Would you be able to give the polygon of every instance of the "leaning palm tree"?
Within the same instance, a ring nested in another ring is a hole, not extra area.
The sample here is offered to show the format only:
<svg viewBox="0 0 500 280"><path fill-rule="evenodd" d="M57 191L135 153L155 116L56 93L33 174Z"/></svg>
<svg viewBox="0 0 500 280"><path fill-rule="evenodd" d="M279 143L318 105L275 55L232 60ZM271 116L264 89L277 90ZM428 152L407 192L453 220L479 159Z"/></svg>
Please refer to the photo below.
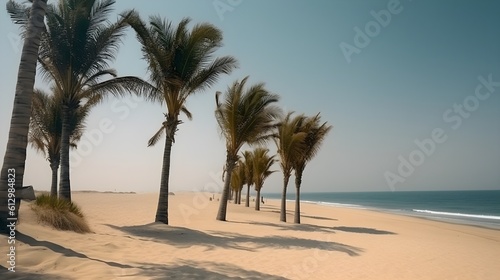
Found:
<svg viewBox="0 0 500 280"><path fill-rule="evenodd" d="M253 155L251 151L244 151L243 154L244 161L243 165L244 167L246 180L247 188L246 196L245 207L249 207L250 195L250 188L253 184L253 159L252 157Z"/></svg>
<svg viewBox="0 0 500 280"><path fill-rule="evenodd" d="M125 17L114 23L109 22L108 18L115 0L61 0L56 4L48 5L47 10L45 32L43 32L38 59L43 76L62 97L61 166L59 196L64 199L71 200L69 157L71 133L71 117L82 106L88 102L100 102L109 94L119 96L130 92L140 94L142 89L148 88L147 84L137 77L118 77L114 69L109 68L109 64L115 57L122 37L127 26Z"/></svg>
<svg viewBox="0 0 500 280"><path fill-rule="evenodd" d="M267 148L257 147L253 152L253 173L254 177L253 180L255 184L255 188L257 195L255 202L255 210L259 211L260 209L261 190L263 186L265 179L273 173L276 172L270 170L275 161L274 156L269 156L269 151Z"/></svg>
<svg viewBox="0 0 500 280"><path fill-rule="evenodd" d="M40 90L35 90L33 100L29 135L28 139L32 147L46 156L52 171L51 196L57 196L57 191L58 171L60 164L61 136L62 132L62 108L61 95L55 93L50 95ZM70 146L75 149L84 131L84 121L88 114L94 103L88 101L85 105L80 107L70 119Z"/></svg>
<svg viewBox="0 0 500 280"><path fill-rule="evenodd" d="M280 164L283 174L283 185L281 201L280 217L280 221L286 222L286 202L287 188L290 176L291 176L294 162L301 156L305 150L304 144L306 133L300 130L301 126L305 119L305 115L299 115L292 118L293 112L289 112L280 122L274 139L280 159Z"/></svg>
<svg viewBox="0 0 500 280"><path fill-rule="evenodd" d="M9 213L8 206L8 189L12 187L17 188L22 187L25 167L26 153L28 142L28 135L33 91L38 53L46 8L47 0L34 0L29 11L18 17L13 17L13 20L19 21L26 26L24 34L24 44L22 50L13 105L13 108L7 145L0 177L0 233L5 233L9 232L8 223L8 217L17 217L19 206L17 202L14 213ZM8 10L10 5L18 6L14 2L9 1L7 5Z"/></svg>
<svg viewBox="0 0 500 280"><path fill-rule="evenodd" d="M321 118L319 112L316 116L307 118L303 123L300 130L306 133L304 141L304 149L302 155L297 158L293 163L293 168L295 172L296 198L294 223L300 224L300 190L303 172L308 162L313 159L315 155L319 152L320 147L326 136L332 127L325 122L321 124Z"/></svg>
<svg viewBox="0 0 500 280"><path fill-rule="evenodd" d="M168 224L168 199L171 150L178 127L183 122L179 119L182 112L189 120L192 116L186 107L187 99L194 94L210 88L218 79L221 75L231 73L233 69L237 67L237 62L235 58L228 56L215 58L214 54L222 45L222 34L219 29L208 23L198 24L188 31L189 18L185 18L175 28L171 21L166 21L156 16L150 17L149 28L134 10L126 14L127 21L134 30L141 45L144 58L147 62L151 82L154 88L149 94L149 99L166 106L165 120L158 131L148 142L149 146L155 145L165 133L165 142L162 171L160 185L160 191L155 221Z"/></svg>
<svg viewBox="0 0 500 280"><path fill-rule="evenodd" d="M232 171L235 167L238 157L239 151L244 144L259 144L268 140L275 125L275 120L279 117L281 110L272 104L278 101L278 96L270 93L265 89L264 84L260 83L252 86L247 89L245 87L248 77L247 75L241 82L235 81L228 89L221 103L219 99L220 92L216 92L216 107L215 116L222 134L226 140L226 176L218 213L216 219L222 221L226 221L227 204L227 200L229 193Z"/></svg>

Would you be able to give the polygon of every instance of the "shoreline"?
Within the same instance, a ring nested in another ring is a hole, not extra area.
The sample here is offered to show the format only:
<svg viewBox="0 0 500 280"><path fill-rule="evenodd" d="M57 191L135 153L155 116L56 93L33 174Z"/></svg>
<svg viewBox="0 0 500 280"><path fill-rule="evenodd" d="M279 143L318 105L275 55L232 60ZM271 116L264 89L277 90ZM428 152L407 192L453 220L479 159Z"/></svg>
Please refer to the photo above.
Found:
<svg viewBox="0 0 500 280"><path fill-rule="evenodd" d="M429 210L407 209L386 208L378 206L369 206L354 202L336 202L324 201L302 200L300 204L304 203L336 208L357 209L372 211L396 215L401 215L409 217L413 217L446 223L471 226L496 230L500 230L500 217L493 214L479 214L459 213ZM279 203L281 199L275 197L278 193L270 193L271 198L269 200L273 199L278 201ZM287 199L287 203L295 203L295 199ZM447 192L445 191L435 191L438 192ZM368 194L372 192L364 192ZM332 193L324 193L328 195Z"/></svg>

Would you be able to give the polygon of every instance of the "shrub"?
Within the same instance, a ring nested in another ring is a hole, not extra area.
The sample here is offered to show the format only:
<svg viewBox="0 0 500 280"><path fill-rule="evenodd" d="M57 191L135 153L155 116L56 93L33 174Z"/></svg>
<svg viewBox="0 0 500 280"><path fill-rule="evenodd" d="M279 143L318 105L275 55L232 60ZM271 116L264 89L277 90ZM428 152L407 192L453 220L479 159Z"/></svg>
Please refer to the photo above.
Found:
<svg viewBox="0 0 500 280"><path fill-rule="evenodd" d="M75 203L45 194L40 194L32 205L32 207L39 221L60 230L67 230L79 233L86 233L91 232L90 228L81 210Z"/></svg>

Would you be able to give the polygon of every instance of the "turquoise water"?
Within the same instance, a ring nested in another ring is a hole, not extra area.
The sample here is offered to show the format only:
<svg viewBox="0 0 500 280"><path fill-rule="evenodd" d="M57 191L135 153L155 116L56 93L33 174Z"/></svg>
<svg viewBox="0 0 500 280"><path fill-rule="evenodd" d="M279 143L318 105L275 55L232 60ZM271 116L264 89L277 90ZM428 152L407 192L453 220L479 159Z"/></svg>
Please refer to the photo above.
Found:
<svg viewBox="0 0 500 280"><path fill-rule="evenodd" d="M325 193L301 193L301 201L305 203L313 203L334 206L361 208L365 208L386 211L398 214L402 214L422 217L440 220L449 222L462 223L495 228L500 229L500 190L492 191L430 191L408 192L381 192ZM268 198L280 199L282 194L264 194ZM295 200L295 192L288 193L287 199L291 200Z"/></svg>

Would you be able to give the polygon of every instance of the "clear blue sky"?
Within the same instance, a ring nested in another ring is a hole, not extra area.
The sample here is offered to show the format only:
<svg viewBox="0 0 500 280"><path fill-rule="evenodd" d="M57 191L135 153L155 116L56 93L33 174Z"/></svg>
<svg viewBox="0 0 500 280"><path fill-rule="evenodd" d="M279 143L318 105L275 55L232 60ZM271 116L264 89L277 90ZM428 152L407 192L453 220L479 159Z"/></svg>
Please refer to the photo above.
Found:
<svg viewBox="0 0 500 280"><path fill-rule="evenodd" d="M135 7L143 17L158 14L176 23L183 17L191 17L194 23L207 21L217 26L224 32L224 47L218 52L222 55L232 55L239 59L240 68L208 91L194 96L189 100L188 107L194 115L194 121L186 121L179 128L173 151L170 182L172 191L210 189L220 184L220 174L225 158L224 140L220 138L214 116L214 93L225 89L234 80L250 74L251 82L265 82L269 90L281 95L280 105L285 109L310 114L321 112L323 119L334 126L319 155L306 167L302 191L364 191L478 189L500 189L500 30L500 3L496 1L409 0L393 1L291 1L287 0L261 1L164 1L143 1L119 0L115 7L117 13ZM93 111L84 140L90 143L89 136L98 134L100 121L110 122L112 127L90 145L80 144L79 150L73 151L73 165L71 173L73 191L86 189L150 192L159 190L163 143L148 149L147 141L161 125L165 109L158 104L151 104L136 98L120 99L110 98ZM3 6L0 16L0 50L2 54L0 108L0 155L4 156L21 49L18 27L12 24ZM132 32L128 32L114 66L120 75L134 75L147 78L139 47ZM26 167L25 184L49 191L50 169L43 156L29 149ZM277 172L264 184L264 192L280 192L282 173ZM434 136L435 140L420 148L414 143ZM482 85L478 77L491 80L489 87ZM293 180L289 187L293 194Z"/></svg>

